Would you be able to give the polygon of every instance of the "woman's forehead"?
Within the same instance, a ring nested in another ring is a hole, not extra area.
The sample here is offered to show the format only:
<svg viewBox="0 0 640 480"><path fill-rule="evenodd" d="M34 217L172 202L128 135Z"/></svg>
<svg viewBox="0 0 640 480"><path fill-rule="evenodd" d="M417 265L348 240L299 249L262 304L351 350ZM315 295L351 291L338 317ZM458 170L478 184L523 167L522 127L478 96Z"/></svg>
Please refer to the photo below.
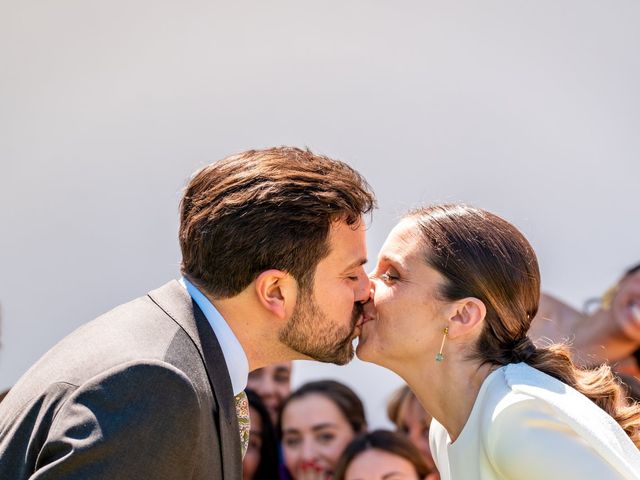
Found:
<svg viewBox="0 0 640 480"><path fill-rule="evenodd" d="M298 398L291 400L286 407L283 416L290 421L303 422L308 425L324 423L329 420L334 423L338 420L345 420L344 415L334 401L324 395L316 393L311 393Z"/></svg>
<svg viewBox="0 0 640 480"><path fill-rule="evenodd" d="M401 262L408 257L417 253L421 246L420 238L415 221L411 219L402 219L392 230L389 234L381 250L381 258L385 258L397 262Z"/></svg>

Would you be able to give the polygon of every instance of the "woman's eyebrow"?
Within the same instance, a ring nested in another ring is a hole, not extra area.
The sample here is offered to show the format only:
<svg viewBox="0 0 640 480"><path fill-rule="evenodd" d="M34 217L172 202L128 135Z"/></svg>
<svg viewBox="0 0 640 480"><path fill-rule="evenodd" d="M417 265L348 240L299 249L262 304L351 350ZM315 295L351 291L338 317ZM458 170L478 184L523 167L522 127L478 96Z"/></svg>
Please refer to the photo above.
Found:
<svg viewBox="0 0 640 480"><path fill-rule="evenodd" d="M396 476L403 477L403 473L401 472L394 471L386 473L382 476L382 480L386 480Z"/></svg>
<svg viewBox="0 0 640 480"><path fill-rule="evenodd" d="M332 423L327 422L321 424L315 425L312 427L312 431L317 431L322 430L326 428L331 428L336 427L336 425Z"/></svg>

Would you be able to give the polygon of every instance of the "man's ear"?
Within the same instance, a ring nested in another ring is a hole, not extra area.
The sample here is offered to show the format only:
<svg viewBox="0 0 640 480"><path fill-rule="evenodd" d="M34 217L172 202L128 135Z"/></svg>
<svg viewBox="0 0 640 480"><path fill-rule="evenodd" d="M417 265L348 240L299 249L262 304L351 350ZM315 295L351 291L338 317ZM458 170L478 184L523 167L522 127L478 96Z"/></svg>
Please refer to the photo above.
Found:
<svg viewBox="0 0 640 480"><path fill-rule="evenodd" d="M283 320L290 315L296 302L297 296L297 282L286 272L275 269L270 269L260 273L254 283L256 294L261 305L277 317Z"/></svg>
<svg viewBox="0 0 640 480"><path fill-rule="evenodd" d="M474 297L468 297L452 303L449 319L449 337L454 338L467 335L481 325L486 315L486 306L482 301Z"/></svg>

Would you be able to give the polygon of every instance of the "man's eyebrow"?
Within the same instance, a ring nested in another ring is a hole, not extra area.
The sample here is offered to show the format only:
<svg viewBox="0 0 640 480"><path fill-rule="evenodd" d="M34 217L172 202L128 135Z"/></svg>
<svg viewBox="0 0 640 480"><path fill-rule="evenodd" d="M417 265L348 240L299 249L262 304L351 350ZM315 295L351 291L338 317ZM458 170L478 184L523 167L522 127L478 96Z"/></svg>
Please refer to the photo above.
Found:
<svg viewBox="0 0 640 480"><path fill-rule="evenodd" d="M362 258L357 260L348 266L345 270L346 271L359 267L367 263L368 261L368 259L366 258Z"/></svg>

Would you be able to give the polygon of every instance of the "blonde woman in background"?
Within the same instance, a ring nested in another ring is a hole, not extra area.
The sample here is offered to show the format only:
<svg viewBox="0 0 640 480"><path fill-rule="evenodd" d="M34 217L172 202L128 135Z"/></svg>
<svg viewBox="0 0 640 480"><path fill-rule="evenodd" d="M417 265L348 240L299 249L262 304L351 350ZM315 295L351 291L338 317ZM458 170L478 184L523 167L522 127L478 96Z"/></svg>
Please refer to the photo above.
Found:
<svg viewBox="0 0 640 480"><path fill-rule="evenodd" d="M424 409L409 387L406 385L397 390L391 398L387 406L387 413L388 417L394 424L398 433L408 438L421 454L430 475L429 480L439 480L439 476L431 452L429 442L429 431L432 418Z"/></svg>

